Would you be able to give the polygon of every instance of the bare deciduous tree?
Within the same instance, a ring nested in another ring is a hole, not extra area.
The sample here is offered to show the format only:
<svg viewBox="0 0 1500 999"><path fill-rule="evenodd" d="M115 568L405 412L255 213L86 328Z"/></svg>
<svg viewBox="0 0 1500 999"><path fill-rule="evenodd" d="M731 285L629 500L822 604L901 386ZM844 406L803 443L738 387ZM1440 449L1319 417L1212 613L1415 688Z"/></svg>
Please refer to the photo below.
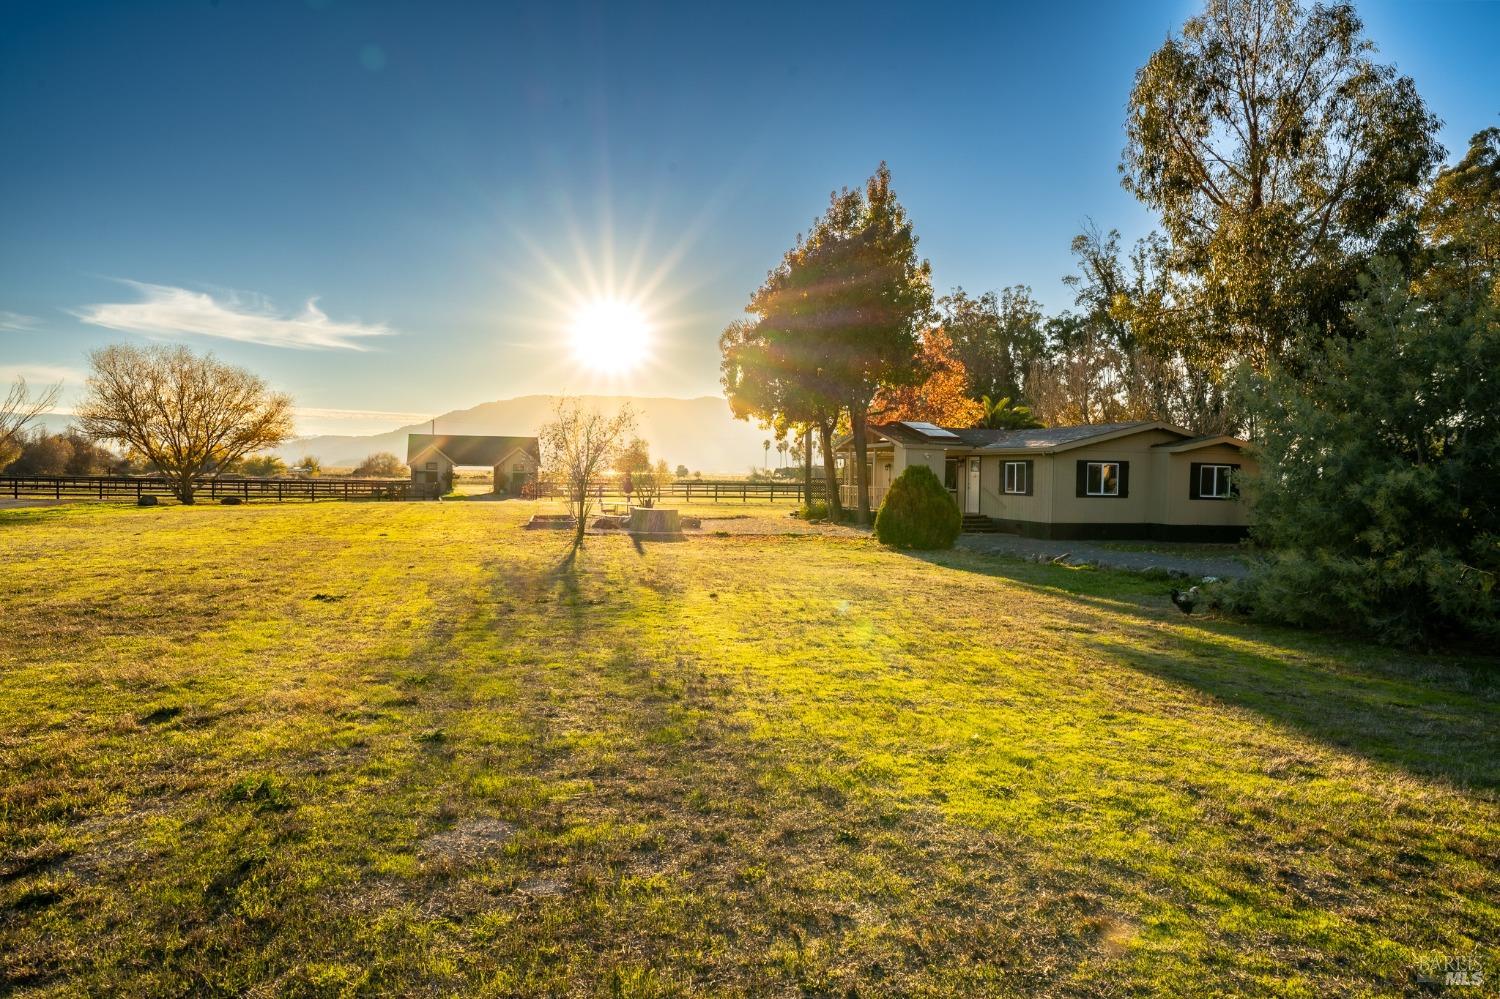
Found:
<svg viewBox="0 0 1500 999"><path fill-rule="evenodd" d="M16 458L21 449L23 433L36 418L53 407L58 400L62 387L60 383L40 391L33 395L23 377L18 377L0 401L0 467L4 467Z"/></svg>
<svg viewBox="0 0 1500 999"><path fill-rule="evenodd" d="M92 438L122 444L133 454L146 459L171 481L175 495L184 505L193 503L197 479L215 474L247 454L278 446L292 435L291 400L287 395L270 392L263 380L249 371L218 362L212 355L197 355L184 347L114 345L92 353L86 398L78 411L79 426Z"/></svg>
<svg viewBox="0 0 1500 999"><path fill-rule="evenodd" d="M561 398L556 404L553 421L541 427L539 438L542 450L544 471L563 486L570 511L576 519L575 547L582 545L588 517L594 503L596 487L602 475L618 457L627 436L635 427L635 414L629 406L624 406L613 416L606 416L595 409L586 409L576 400Z"/></svg>

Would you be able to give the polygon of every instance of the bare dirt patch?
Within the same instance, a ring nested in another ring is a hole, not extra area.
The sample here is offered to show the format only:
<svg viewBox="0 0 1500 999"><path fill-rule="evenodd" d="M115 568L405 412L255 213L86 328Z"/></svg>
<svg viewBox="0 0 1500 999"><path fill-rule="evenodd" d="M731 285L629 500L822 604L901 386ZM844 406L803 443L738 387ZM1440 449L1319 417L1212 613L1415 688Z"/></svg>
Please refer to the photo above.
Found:
<svg viewBox="0 0 1500 999"><path fill-rule="evenodd" d="M514 836L515 828L512 824L498 819L482 817L464 821L447 830L429 836L422 842L421 851L428 860L454 862L470 861L499 850Z"/></svg>

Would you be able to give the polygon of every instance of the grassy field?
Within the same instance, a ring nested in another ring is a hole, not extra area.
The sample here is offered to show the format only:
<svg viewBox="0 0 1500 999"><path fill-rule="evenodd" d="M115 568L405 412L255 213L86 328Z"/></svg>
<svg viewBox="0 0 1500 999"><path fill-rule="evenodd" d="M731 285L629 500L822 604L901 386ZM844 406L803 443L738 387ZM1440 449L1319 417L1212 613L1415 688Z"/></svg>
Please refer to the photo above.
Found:
<svg viewBox="0 0 1500 999"><path fill-rule="evenodd" d="M0 988L37 995L410 994L671 996L1174 995L1384 995L1422 992L1416 973L1438 957L1472 956L1489 969L1489 984L1442 995L1485 994L1500 970L1500 721L1495 663L1394 653L1323 637L1178 614L1158 585L1120 574L1000 561L960 552L920 558L882 550L865 537L704 537L660 545L600 536L570 559L560 537L523 532L524 502L65 508L0 511Z"/></svg>

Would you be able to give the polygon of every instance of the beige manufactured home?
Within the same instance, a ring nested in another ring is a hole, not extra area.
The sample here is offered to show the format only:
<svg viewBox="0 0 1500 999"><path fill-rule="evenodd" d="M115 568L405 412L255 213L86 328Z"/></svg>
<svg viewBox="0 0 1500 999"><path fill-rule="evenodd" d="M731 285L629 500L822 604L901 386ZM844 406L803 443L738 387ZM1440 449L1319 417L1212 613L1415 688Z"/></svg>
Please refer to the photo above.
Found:
<svg viewBox="0 0 1500 999"><path fill-rule="evenodd" d="M1247 531L1247 510L1238 488L1242 474L1255 470L1244 441L1230 436L1197 436L1159 421L1021 430L944 428L914 421L869 427L868 463L872 504L878 505L890 483L909 465L926 464L945 482L970 527L991 526L1032 537L1078 539L1236 540ZM837 443L843 501L851 506L855 497L853 443L847 438Z"/></svg>

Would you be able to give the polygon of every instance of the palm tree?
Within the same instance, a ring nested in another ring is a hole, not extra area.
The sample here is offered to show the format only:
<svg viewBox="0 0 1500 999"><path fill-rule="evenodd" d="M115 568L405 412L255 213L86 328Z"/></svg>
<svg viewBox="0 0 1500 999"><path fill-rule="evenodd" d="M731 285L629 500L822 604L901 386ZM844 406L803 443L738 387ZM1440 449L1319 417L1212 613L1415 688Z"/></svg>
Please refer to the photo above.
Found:
<svg viewBox="0 0 1500 999"><path fill-rule="evenodd" d="M765 456L763 463L768 468L768 461L769 451L771 447L771 441L767 439L763 441L763 449Z"/></svg>
<svg viewBox="0 0 1500 999"><path fill-rule="evenodd" d="M1029 408L1025 406L1012 406L1010 396L994 400L986 395L981 400L984 414L978 426L989 429L1027 429L1041 428L1045 425L1036 419Z"/></svg>
<svg viewBox="0 0 1500 999"><path fill-rule="evenodd" d="M782 467L785 467L786 463L786 457L789 447L789 443L784 439L777 442L777 449L780 454Z"/></svg>

